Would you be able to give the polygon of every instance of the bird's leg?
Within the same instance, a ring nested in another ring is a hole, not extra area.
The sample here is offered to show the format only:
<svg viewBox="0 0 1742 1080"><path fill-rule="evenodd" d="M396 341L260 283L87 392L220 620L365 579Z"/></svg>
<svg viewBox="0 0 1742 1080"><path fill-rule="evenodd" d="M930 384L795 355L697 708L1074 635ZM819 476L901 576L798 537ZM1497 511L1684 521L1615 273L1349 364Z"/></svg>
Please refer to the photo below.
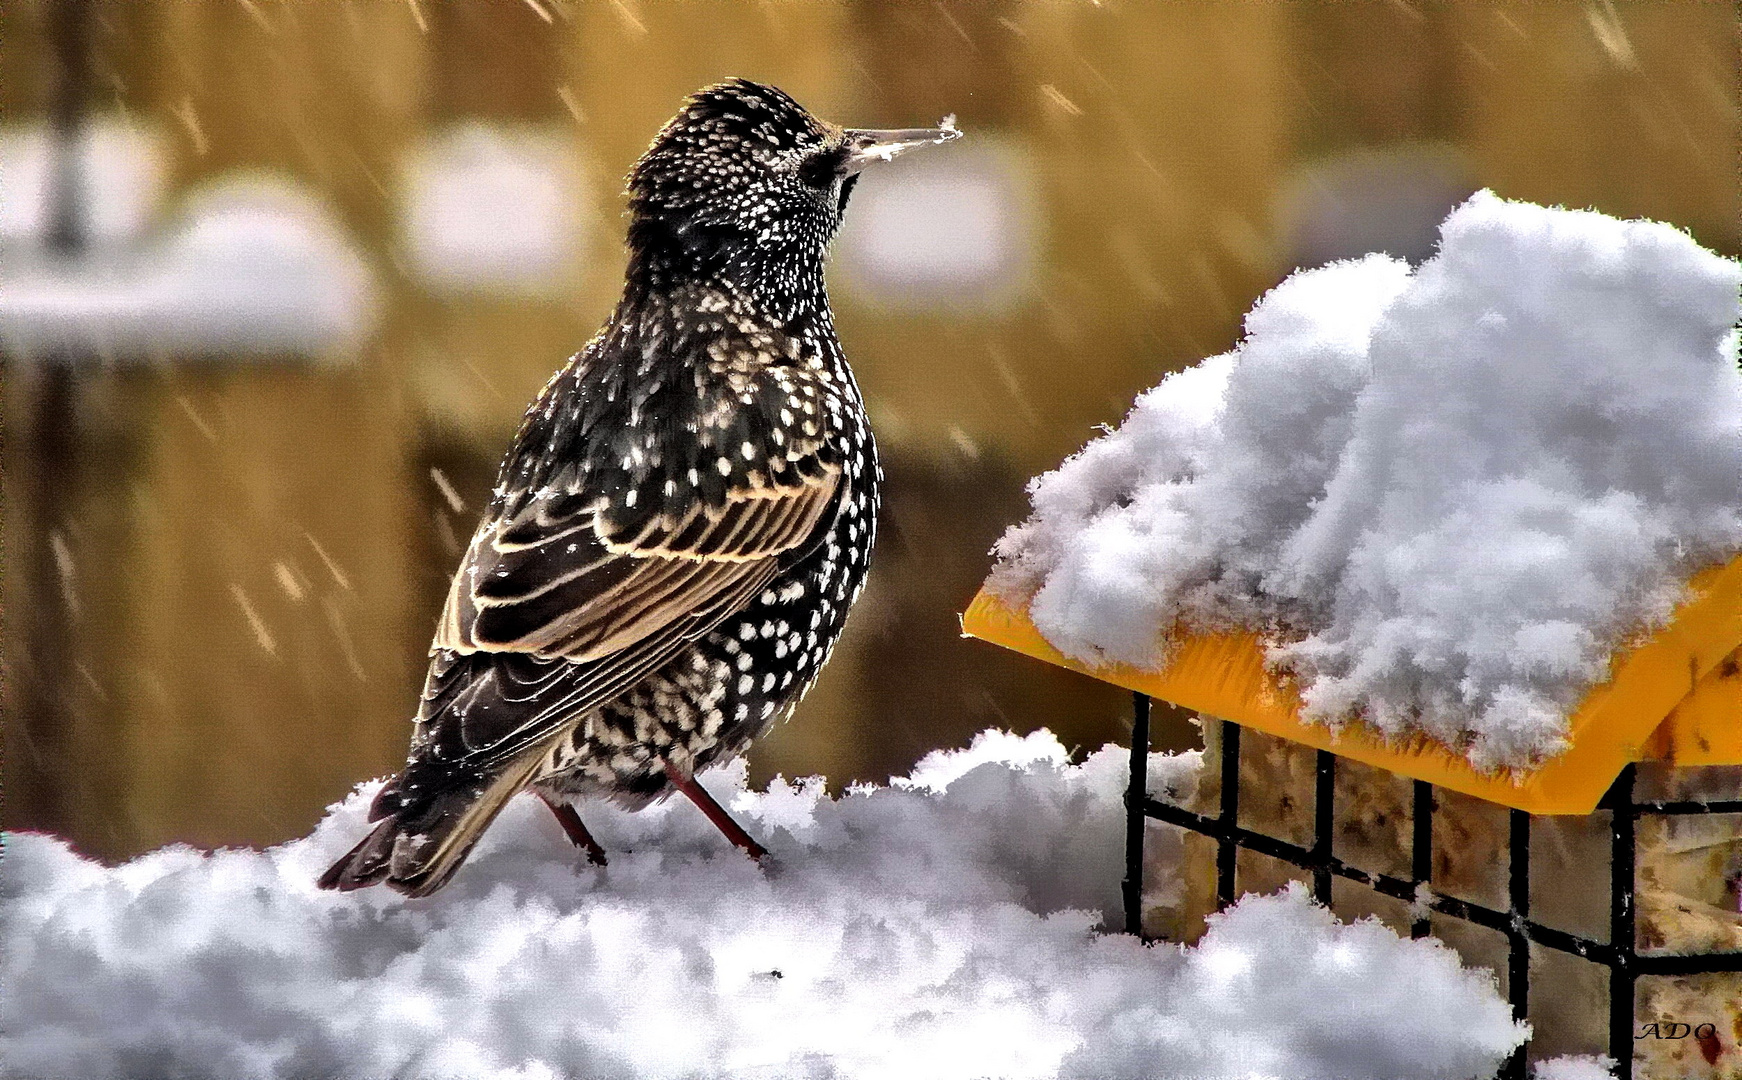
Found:
<svg viewBox="0 0 1742 1080"><path fill-rule="evenodd" d="M723 834L731 842L744 850L754 859L760 860L768 854L767 850L748 835L711 796L691 777L683 775L667 764L667 776L671 783L694 803Z"/></svg>
<svg viewBox="0 0 1742 1080"><path fill-rule="evenodd" d="M553 814L569 839L575 846L583 849L587 854L588 862L600 866L608 865L605 852L588 830L573 807L540 790L536 792Z"/></svg>

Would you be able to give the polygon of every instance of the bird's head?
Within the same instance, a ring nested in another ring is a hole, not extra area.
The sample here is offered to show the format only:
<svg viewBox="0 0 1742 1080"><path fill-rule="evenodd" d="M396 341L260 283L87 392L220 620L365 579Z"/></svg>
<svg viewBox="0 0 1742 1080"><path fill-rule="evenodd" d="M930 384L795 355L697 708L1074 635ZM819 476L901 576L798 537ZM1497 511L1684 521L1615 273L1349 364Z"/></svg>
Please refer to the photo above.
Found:
<svg viewBox="0 0 1742 1080"><path fill-rule="evenodd" d="M659 133L629 175L630 251L663 272L690 270L731 276L735 272L755 276L820 273L821 262L862 168L912 149L957 138L959 134L949 122L937 129L874 130L844 129L822 122L778 88L734 78L693 94Z"/></svg>

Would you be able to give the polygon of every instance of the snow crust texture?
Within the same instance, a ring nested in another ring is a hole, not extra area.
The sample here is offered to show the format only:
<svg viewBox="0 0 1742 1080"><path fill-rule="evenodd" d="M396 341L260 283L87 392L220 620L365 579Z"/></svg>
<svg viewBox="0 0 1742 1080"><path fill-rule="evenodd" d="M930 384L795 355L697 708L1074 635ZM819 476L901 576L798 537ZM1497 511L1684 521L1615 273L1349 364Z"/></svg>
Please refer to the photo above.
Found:
<svg viewBox="0 0 1742 1080"><path fill-rule="evenodd" d="M7 989L0 1072L5 1077L307 1077L538 1080L559 1077L1132 1077L1445 1078L1487 1076L1521 1037L1487 972L1467 970L1438 942L1403 940L1375 922L1341 925L1298 890L1247 899L1218 917L1198 947L1149 946L1095 929L1117 907L1125 751L1109 747L1072 766L1053 736L984 733L968 750L932 755L907 779L829 799L815 780L745 791L743 769L715 771L705 781L776 853L767 871L727 847L693 808L670 802L632 814L601 804L580 807L613 858L605 871L581 866L550 818L530 797L512 803L451 886L428 900L406 901L382 889L339 895L314 890L316 874L360 833L372 783L338 806L311 836L267 851L165 849L111 870L80 858L49 836L11 835L0 869L0 978ZM1190 758L1155 763L1180 783Z"/></svg>
<svg viewBox="0 0 1742 1080"><path fill-rule="evenodd" d="M1438 253L1416 269L1381 254L1295 274L1257 302L1239 348L1170 377L1141 397L1123 425L1030 485L1034 514L999 541L992 590L1028 609L1037 628L1064 653L1088 662L1159 666L1171 631L1246 626L1266 633L1271 663L1299 679L1307 718L1336 724L1358 717L1392 738L1423 733L1465 752L1478 767L1528 766L1564 748L1568 713L1606 675L1611 652L1668 619L1689 576L1742 550L1742 382L1735 331L1742 266L1706 251L1672 226L1507 201L1482 191L1445 219Z"/></svg>

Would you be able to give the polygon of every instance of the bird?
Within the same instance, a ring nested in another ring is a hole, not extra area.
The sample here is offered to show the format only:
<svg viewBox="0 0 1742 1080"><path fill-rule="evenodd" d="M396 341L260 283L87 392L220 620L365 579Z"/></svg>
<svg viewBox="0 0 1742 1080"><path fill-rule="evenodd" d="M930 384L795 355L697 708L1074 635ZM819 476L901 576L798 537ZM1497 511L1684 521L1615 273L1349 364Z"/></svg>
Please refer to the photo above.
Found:
<svg viewBox="0 0 1742 1080"><path fill-rule="evenodd" d="M607 797L633 810L682 792L736 845L758 860L767 854L695 781L696 773L735 758L795 707L823 668L864 585L875 536L882 472L862 396L837 336L824 281L824 260L863 168L960 135L951 116L934 129L844 129L819 120L779 88L735 77L691 94L628 173L627 263L622 295L602 330L553 376L525 413L439 616L405 767L380 788L368 811L374 828L317 881L323 889L349 890L381 883L410 897L427 896L448 883L505 803L522 790L537 794L592 864L608 861L573 805L578 797Z"/></svg>

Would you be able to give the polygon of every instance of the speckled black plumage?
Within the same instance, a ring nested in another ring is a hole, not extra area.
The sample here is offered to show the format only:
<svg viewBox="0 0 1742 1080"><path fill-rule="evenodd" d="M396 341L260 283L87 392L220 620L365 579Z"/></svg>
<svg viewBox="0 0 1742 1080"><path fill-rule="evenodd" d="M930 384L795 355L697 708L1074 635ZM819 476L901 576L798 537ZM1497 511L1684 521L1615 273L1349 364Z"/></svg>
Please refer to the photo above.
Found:
<svg viewBox="0 0 1742 1080"><path fill-rule="evenodd" d="M376 830L328 872L321 884L345 889L382 881L410 894L425 894L444 884L507 797L529 786L557 807L571 794L607 795L634 806L663 795L708 765L739 754L804 695L825 662L864 580L874 539L880 469L861 398L836 336L823 284L823 260L872 135L826 126L774 88L735 80L693 95L630 174L630 257L623 297L603 332L554 377L527 412L442 614L407 766L382 789L371 810Z"/></svg>

